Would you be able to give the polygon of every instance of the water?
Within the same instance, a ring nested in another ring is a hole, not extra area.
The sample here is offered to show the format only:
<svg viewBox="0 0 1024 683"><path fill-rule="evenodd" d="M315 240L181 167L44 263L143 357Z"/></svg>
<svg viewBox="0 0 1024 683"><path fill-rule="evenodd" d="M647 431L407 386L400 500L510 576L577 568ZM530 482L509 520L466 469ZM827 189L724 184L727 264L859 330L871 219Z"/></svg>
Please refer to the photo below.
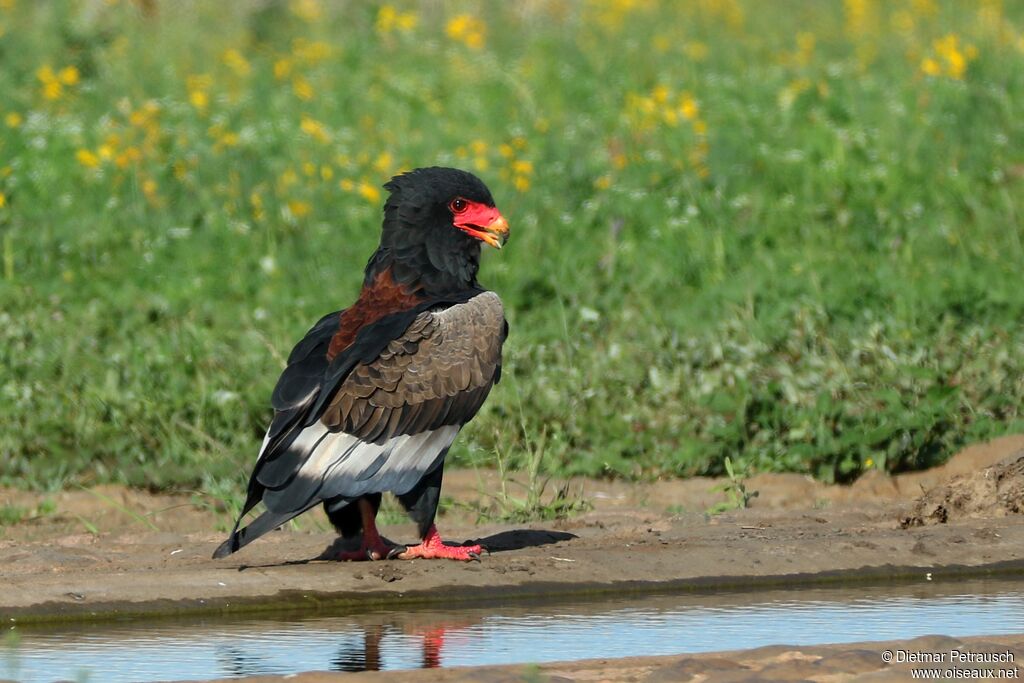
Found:
<svg viewBox="0 0 1024 683"><path fill-rule="evenodd" d="M360 614L266 619L105 623L53 630L21 629L0 646L0 676L29 683L58 680L122 681L190 680L320 670L346 671L556 661L590 658L691 653L779 644L803 645L907 638L931 634L958 636L1024 633L1024 582L974 581L879 588L782 591L709 595L679 594L624 598L603 601L505 605L471 609L385 610Z"/></svg>

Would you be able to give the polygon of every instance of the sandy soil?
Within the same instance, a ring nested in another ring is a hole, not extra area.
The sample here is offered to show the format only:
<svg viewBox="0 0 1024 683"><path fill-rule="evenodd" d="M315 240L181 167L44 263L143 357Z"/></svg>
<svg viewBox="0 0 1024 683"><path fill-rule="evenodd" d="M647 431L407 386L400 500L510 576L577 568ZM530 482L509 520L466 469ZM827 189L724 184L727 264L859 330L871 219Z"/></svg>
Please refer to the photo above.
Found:
<svg viewBox="0 0 1024 683"><path fill-rule="evenodd" d="M0 490L0 504L40 512L2 530L0 546L0 617L22 623L132 614L209 614L281 607L315 610L336 606L433 603L447 607L507 600L517 596L612 592L655 587L688 590L771 587L847 581L924 580L997 573L1024 576L1024 523L1024 435L970 447L939 469L890 477L875 472L847 487L827 486L798 475L758 475L747 481L748 490L759 491L750 508L711 516L705 512L724 497L710 478L639 485L579 479L569 483L594 504L591 511L567 520L521 524L476 524L462 506L440 520L441 531L454 541L479 541L492 550L481 562L394 561L371 563L338 563L318 559L335 537L323 519L310 515L303 528L275 532L221 562L209 559L229 521L225 513L192 496L167 496L107 487L48 496ZM461 502L483 499L499 485L494 474L462 471L446 474L445 495ZM714 666L706 655L657 663L660 668ZM385 535L397 541L414 541L411 524L384 526ZM623 676L669 680L645 664ZM519 680L520 673L502 668L491 680ZM565 677L563 669L545 665L543 673ZM748 673L737 674L720 680L749 680ZM578 680L602 680L605 676L588 674ZM589 665L573 665L569 668L581 674Z"/></svg>

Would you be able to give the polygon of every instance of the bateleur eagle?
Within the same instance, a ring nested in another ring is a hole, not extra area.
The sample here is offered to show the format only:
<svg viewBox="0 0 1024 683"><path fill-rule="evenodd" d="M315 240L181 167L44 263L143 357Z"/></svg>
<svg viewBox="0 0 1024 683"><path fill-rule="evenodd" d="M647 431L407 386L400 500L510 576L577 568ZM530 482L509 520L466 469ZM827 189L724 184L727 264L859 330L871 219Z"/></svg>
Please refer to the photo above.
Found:
<svg viewBox="0 0 1024 683"><path fill-rule="evenodd" d="M415 170L395 177L383 187L388 190L380 246L368 261L359 298L348 308L322 317L293 349L271 398L275 412L250 479L246 503L231 535L213 554L221 559L320 503L343 537L361 537L360 550L341 553L338 559L431 558L476 559L481 546L460 547L444 545L434 525L445 456L460 429L476 414L501 374L501 347L508 330L500 299L476 281L482 242L499 249L507 238L508 226L484 183L466 171L434 167ZM417 525L422 542L414 547L388 547L376 530L374 520L384 492L393 492ZM261 501L266 509L244 528L239 528L244 517Z"/></svg>

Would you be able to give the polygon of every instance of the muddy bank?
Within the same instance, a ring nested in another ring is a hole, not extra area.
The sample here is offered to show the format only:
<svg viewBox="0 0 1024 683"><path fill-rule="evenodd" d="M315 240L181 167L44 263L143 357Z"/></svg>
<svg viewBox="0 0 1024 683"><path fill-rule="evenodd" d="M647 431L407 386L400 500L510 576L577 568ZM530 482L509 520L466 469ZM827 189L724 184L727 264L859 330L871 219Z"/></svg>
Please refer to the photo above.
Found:
<svg viewBox="0 0 1024 683"><path fill-rule="evenodd" d="M504 600L514 596L594 592L656 587L693 590L859 580L928 580L963 574L1024 572L1024 529L1019 514L981 510L936 524L900 526L934 487L956 485L956 479L1012 458L1024 448L1024 437L1010 437L965 450L940 469L892 477L869 474L850 487L830 487L797 475L758 475L747 482L748 489L760 491L750 508L711 516L705 512L723 498L713 479L671 481L642 485L596 481L573 481L593 504L594 510L568 520L522 524L474 524L470 513L448 513L439 523L449 540L481 542L492 550L480 563L429 562L336 563L317 559L335 538L322 518L311 516L298 528L273 533L223 561L209 559L228 522L227 514L192 496L158 496L116 488L60 493L43 506L44 496L12 492L0 493L0 504L40 512L4 529L0 547L0 615L9 620L60 619L106 615L210 612L283 607L317 610L332 606L442 601L455 607L460 601ZM445 495L463 502L483 497L496 486L493 473L453 472L446 480ZM396 541L414 541L411 524L384 525L385 534ZM1013 487L1011 467L1000 485Z"/></svg>

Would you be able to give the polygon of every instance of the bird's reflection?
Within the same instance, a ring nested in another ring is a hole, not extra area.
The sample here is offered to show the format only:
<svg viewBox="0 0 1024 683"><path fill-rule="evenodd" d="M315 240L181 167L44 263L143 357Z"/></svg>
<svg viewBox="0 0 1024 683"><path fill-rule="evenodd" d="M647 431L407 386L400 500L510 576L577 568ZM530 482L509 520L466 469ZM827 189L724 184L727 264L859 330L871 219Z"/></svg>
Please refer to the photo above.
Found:
<svg viewBox="0 0 1024 683"><path fill-rule="evenodd" d="M385 628L382 624L364 628L362 647L349 643L344 643L339 650L338 654L331 662L331 670L342 672L379 671L381 667L381 641L383 637Z"/></svg>
<svg viewBox="0 0 1024 683"><path fill-rule="evenodd" d="M363 627L363 641L361 647L351 642L344 643L331 663L332 670L343 672L378 671L383 668L383 654L388 651L393 655L400 651L410 659L414 656L408 651L410 639L417 642L417 652L420 668L438 668L442 666L442 651L446 635L462 632L482 620L475 619L441 625L421 625L397 620Z"/></svg>

